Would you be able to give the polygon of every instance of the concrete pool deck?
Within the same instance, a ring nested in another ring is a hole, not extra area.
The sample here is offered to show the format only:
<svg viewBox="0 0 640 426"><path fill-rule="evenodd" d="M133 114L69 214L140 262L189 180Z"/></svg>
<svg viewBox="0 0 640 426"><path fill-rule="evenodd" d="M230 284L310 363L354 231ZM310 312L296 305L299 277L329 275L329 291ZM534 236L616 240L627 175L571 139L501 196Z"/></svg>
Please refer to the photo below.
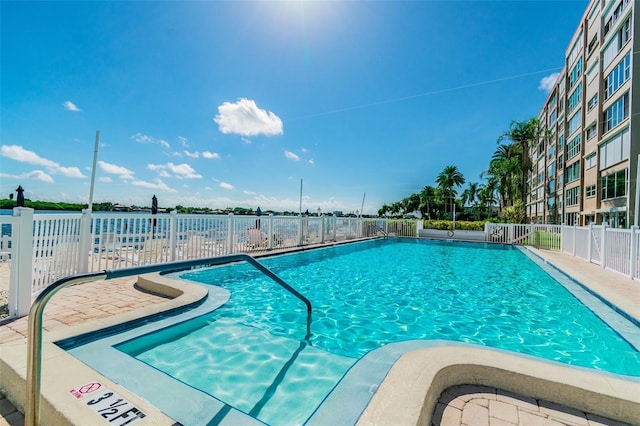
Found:
<svg viewBox="0 0 640 426"><path fill-rule="evenodd" d="M54 341L196 301L205 295L200 286L185 284L177 290L145 286L150 283L139 282L148 289L135 288L136 278L125 278L106 282L97 282L63 290L53 299L45 310L43 356L44 360L42 391L43 395L42 412L48 415L46 424L96 424L96 414L70 396L68 390L97 379L126 398L144 411L153 424L173 424L173 421L142 399L104 378L54 345ZM429 415L435 424L469 425L536 424L574 424L578 425L619 424L581 410L545 402L543 398L520 397L521 405L517 401L517 394L494 387L448 387L434 397L441 398L432 404L434 408ZM27 317L3 323L0 327L0 391L6 398L0 397L0 424L21 424L25 395ZM640 320L640 282L636 281L573 257L554 252L531 250L536 254L599 294L634 318ZM629 389L639 384L628 382L619 383L607 377L595 386L604 384L610 388L601 394L595 393L590 397L626 401L629 405L624 407L632 417L625 422L640 425L640 397ZM402 380L394 385L395 376L393 370L361 419L361 424L409 424L411 416L403 421L384 422L375 404L382 403L389 413L393 398L385 400L387 390L399 396L398 389L408 389ZM415 374L406 365L420 366L427 357L420 356L421 351L414 351L407 360L398 363L402 374ZM424 397L413 402L419 406L408 406L405 398L402 411L420 413L423 409ZM512 363L520 362L519 357L510 355ZM467 356L466 351L457 351L455 356ZM584 376L575 372L577 382ZM169 290L171 298L164 296ZM426 370L423 364L419 373Z"/></svg>

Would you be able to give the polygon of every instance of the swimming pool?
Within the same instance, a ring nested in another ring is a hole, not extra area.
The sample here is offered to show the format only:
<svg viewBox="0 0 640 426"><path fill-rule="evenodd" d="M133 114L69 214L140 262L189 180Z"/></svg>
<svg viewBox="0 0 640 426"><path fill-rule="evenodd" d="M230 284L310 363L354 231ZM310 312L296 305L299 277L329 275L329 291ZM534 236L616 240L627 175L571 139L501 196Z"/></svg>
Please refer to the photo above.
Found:
<svg viewBox="0 0 640 426"><path fill-rule="evenodd" d="M390 343L418 339L441 339L485 345L575 365L628 375L640 376L640 356L629 340L637 344L633 324L621 327L632 331L626 340L577 299L576 295L604 316L616 315L568 280L561 285L522 252L512 247L408 240L378 240L262 259L264 264L310 299L314 307L311 346L299 342L305 336L304 305L244 263L180 274L182 278L219 286L232 292L230 302L210 313L117 345L118 349L175 378L269 424L297 424L305 421L341 378L364 354Z"/></svg>

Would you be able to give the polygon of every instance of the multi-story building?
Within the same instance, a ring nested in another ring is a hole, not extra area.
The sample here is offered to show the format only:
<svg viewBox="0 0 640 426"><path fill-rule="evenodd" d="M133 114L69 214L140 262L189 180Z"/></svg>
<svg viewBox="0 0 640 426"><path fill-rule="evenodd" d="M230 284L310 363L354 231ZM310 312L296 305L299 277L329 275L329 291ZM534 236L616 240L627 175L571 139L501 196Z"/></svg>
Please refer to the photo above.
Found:
<svg viewBox="0 0 640 426"><path fill-rule="evenodd" d="M538 117L545 131L538 144L531 147L532 170L528 178L529 189L526 213L530 222L537 223L580 225L607 223L614 227L639 226L640 188L638 181L640 154L640 13L640 3L629 0L591 0L565 53L565 66Z"/></svg>

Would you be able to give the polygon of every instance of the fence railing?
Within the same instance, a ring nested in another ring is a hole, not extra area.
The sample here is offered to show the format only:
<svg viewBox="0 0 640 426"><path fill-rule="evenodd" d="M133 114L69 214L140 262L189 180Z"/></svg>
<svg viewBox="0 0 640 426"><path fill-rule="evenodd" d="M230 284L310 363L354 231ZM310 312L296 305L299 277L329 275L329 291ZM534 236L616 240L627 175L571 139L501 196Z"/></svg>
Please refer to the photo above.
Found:
<svg viewBox="0 0 640 426"><path fill-rule="evenodd" d="M529 245L537 248L558 251L578 257L588 262L597 264L609 270L628 276L633 279L640 279L640 231L635 226L630 229L619 229L609 227L606 223L602 225L591 225L584 227L556 225L533 225L485 223L485 232L487 241L500 243L511 244Z"/></svg>
<svg viewBox="0 0 640 426"><path fill-rule="evenodd" d="M418 237L422 229L422 220L377 219L327 216L313 217L213 215L179 214L97 213L34 214L30 208L15 208L12 216L0 215L2 230L0 241L0 260L4 269L10 263L9 282L9 316L20 316L28 313L32 296L60 278L84 272L93 272L179 260L194 259L242 253L258 253L337 241L378 236ZM613 229L605 225L582 227L554 225L533 225L486 223L484 231L478 231L481 240L498 243L524 245L567 253L635 279L640 279L640 233L637 227L630 229Z"/></svg>
<svg viewBox="0 0 640 426"><path fill-rule="evenodd" d="M521 245L527 245L542 249L554 250L559 251L561 246L561 225L555 225L516 224L489 223L488 221L485 225L486 240L490 242Z"/></svg>
<svg viewBox="0 0 640 426"><path fill-rule="evenodd" d="M580 258L589 262L598 264L604 268L628 276L633 279L640 279L640 232L638 227L634 226L629 229L610 228L606 223L602 225L590 225L586 227L575 227L566 226L562 227L563 252Z"/></svg>
<svg viewBox="0 0 640 426"><path fill-rule="evenodd" d="M416 220L392 220L326 216L313 217L213 215L179 214L97 213L34 214L31 208L15 208L12 216L0 215L0 223L2 227L0 261L10 264L9 281L9 316L19 316L27 313L33 296L58 279L79 273L116 269L179 260L194 259L242 253L257 253L336 241L385 235L390 234L417 237Z"/></svg>

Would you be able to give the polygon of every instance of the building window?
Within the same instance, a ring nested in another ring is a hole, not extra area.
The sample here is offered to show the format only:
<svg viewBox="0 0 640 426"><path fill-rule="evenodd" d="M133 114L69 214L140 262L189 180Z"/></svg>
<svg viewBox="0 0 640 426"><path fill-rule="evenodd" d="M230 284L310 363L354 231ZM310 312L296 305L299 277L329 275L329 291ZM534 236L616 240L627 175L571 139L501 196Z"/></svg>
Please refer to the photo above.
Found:
<svg viewBox="0 0 640 426"><path fill-rule="evenodd" d="M622 12L630 0L620 0L619 2L613 10L604 20L605 24L603 30L603 35L606 35L610 30L618 19L619 19L622 14Z"/></svg>
<svg viewBox="0 0 640 426"><path fill-rule="evenodd" d="M555 197L550 197L547 201L547 206L548 210L554 210L555 208Z"/></svg>
<svg viewBox="0 0 640 426"><path fill-rule="evenodd" d="M580 192L580 188L579 186L566 190L565 195L565 200L566 206L571 206L578 205Z"/></svg>
<svg viewBox="0 0 640 426"><path fill-rule="evenodd" d="M618 90L630 77L631 73L631 58L629 52L608 75L604 80L604 99L606 100Z"/></svg>
<svg viewBox="0 0 640 426"><path fill-rule="evenodd" d="M555 179L551 179L548 184L547 192L550 194L554 194L556 190L556 183Z"/></svg>
<svg viewBox="0 0 640 426"><path fill-rule="evenodd" d="M550 178L551 177L555 175L556 168L556 165L555 161L548 166L547 174Z"/></svg>
<svg viewBox="0 0 640 426"><path fill-rule="evenodd" d="M559 143L558 141L559 146L559 150L563 150L564 149L565 141L565 137L564 135L560 135L559 138Z"/></svg>
<svg viewBox="0 0 640 426"><path fill-rule="evenodd" d="M563 182L563 175L564 174L560 173L557 178L558 182L557 181L557 186L559 189L563 187L564 183Z"/></svg>
<svg viewBox="0 0 640 426"><path fill-rule="evenodd" d="M570 65L577 59L580 54L583 47L583 31L580 31L579 35L576 38L576 40L567 58L567 64Z"/></svg>
<svg viewBox="0 0 640 426"><path fill-rule="evenodd" d="M598 101L598 95L597 93L589 100L588 105L588 111L590 111L597 105Z"/></svg>
<svg viewBox="0 0 640 426"><path fill-rule="evenodd" d="M629 116L629 94L628 92L623 95L612 105L604 112L604 127L603 132L605 133L612 129Z"/></svg>
<svg viewBox="0 0 640 426"><path fill-rule="evenodd" d="M603 54L603 70L607 68L611 63L615 57L622 48L630 38L630 16L615 34L605 48Z"/></svg>
<svg viewBox="0 0 640 426"><path fill-rule="evenodd" d="M568 77L568 84L567 89L570 90L577 82L582 75L583 69L583 60L581 56L580 58L569 74Z"/></svg>
<svg viewBox="0 0 640 426"><path fill-rule="evenodd" d="M565 171L566 179L566 183L568 184L577 180L580 178L580 161L579 161L567 166Z"/></svg>
<svg viewBox="0 0 640 426"><path fill-rule="evenodd" d="M585 197L588 198L594 197L596 194L596 185L590 185L585 187Z"/></svg>
<svg viewBox="0 0 640 426"><path fill-rule="evenodd" d="M585 169L589 169L597 165L596 157L596 153L593 153L588 155L585 158Z"/></svg>
<svg viewBox="0 0 640 426"><path fill-rule="evenodd" d="M597 44L598 39L597 34L596 34L591 41L588 46L587 51L587 55L590 55L592 51L593 51Z"/></svg>
<svg viewBox="0 0 640 426"><path fill-rule="evenodd" d="M551 113L549 119L549 126L552 126L555 122L557 118L557 111L554 109Z"/></svg>
<svg viewBox="0 0 640 426"><path fill-rule="evenodd" d="M571 117L571 118L567 124L567 134L570 135L580 128L582 123L582 118L581 109L578 109L578 110L575 115ZM627 114L628 112L628 104L627 106Z"/></svg>
<svg viewBox="0 0 640 426"><path fill-rule="evenodd" d="M629 129L626 129L599 146L600 170L607 169L613 165L629 158L630 154L630 134Z"/></svg>
<svg viewBox="0 0 640 426"><path fill-rule="evenodd" d="M553 144L549 146L548 151L548 159L550 160L555 159L556 151L556 146L557 145Z"/></svg>
<svg viewBox="0 0 640 426"><path fill-rule="evenodd" d="M567 145L567 160L568 160L574 157L580 153L581 147L581 136L579 133L577 136L570 141Z"/></svg>
<svg viewBox="0 0 640 426"><path fill-rule="evenodd" d="M575 90L570 96L568 100L567 111L568 114L572 111L578 106L582 99L582 83L578 84L578 85Z"/></svg>
<svg viewBox="0 0 640 426"><path fill-rule="evenodd" d="M596 123L592 123L586 130L586 136L587 140L588 140L596 136L597 136L597 125Z"/></svg>
<svg viewBox="0 0 640 426"><path fill-rule="evenodd" d="M607 175L601 178L601 200L605 200L625 196L627 192L626 190L627 186L627 175L628 169L624 169Z"/></svg>

